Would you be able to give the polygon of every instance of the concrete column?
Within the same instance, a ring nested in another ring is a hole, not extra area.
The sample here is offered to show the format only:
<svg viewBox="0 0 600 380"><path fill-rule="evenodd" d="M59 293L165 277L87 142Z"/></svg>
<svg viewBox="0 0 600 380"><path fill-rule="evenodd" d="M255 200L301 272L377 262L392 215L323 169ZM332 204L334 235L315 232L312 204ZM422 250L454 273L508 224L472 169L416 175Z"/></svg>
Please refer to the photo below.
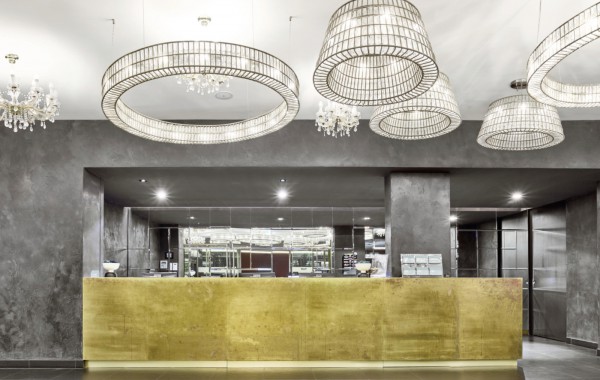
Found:
<svg viewBox="0 0 600 380"><path fill-rule="evenodd" d="M104 218L103 214L104 206L104 186L102 180L94 176L85 170L83 176L83 244L82 267L83 277L88 277L94 274L97 276L102 276L103 248L103 224Z"/></svg>
<svg viewBox="0 0 600 380"><path fill-rule="evenodd" d="M444 275L449 276L451 272L450 237L450 187L449 176L444 173L391 173L386 179L385 183L386 231L386 249L390 256L389 274L393 277L401 277L400 253L442 253Z"/></svg>

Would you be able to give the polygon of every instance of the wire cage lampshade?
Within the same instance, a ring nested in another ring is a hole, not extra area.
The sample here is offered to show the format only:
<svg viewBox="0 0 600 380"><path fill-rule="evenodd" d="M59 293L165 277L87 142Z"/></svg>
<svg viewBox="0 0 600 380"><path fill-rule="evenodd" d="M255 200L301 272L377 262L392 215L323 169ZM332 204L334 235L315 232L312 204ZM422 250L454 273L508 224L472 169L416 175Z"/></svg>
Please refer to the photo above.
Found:
<svg viewBox="0 0 600 380"><path fill-rule="evenodd" d="M500 150L523 151L547 148L561 143L564 139L564 133L558 113L555 107L537 101L527 94L522 94L499 99L491 103L483 121L477 140L480 145L488 148Z"/></svg>
<svg viewBox="0 0 600 380"><path fill-rule="evenodd" d="M375 109L370 121L370 128L375 132L383 136L390 138L409 140L425 139L439 136L451 132L459 126L462 120L458 106L447 76L440 72L438 79L430 90L416 98L395 104L381 106Z"/></svg>
<svg viewBox="0 0 600 380"><path fill-rule="evenodd" d="M538 101L557 107L600 107L600 84L582 85L562 83L552 79L548 76L549 72L570 54L600 37L600 2L583 11L566 22L546 37L536 48L532 53L528 61L528 93Z"/></svg>
<svg viewBox="0 0 600 380"><path fill-rule="evenodd" d="M265 52L249 47L229 43L205 41L178 41L158 44L146 47L125 55L113 63L107 70L102 79L102 108L107 118L117 126L132 134L155 141L182 144L213 144L235 142L258 137L278 130L293 120L299 109L298 79L293 70L281 60ZM192 75L193 74L206 74L230 76L255 81L273 90L282 97L283 101L273 109L262 115L244 120L222 124L183 124L165 121L144 115L131 108L120 99L126 91L144 82L168 76Z"/></svg>
<svg viewBox="0 0 600 380"><path fill-rule="evenodd" d="M359 106L375 106L400 102L419 96L429 89L438 78L438 71L431 45L418 9L406 0L353 0L343 5L333 13L329 23L313 76L314 85L318 92L327 99L338 103Z"/></svg>

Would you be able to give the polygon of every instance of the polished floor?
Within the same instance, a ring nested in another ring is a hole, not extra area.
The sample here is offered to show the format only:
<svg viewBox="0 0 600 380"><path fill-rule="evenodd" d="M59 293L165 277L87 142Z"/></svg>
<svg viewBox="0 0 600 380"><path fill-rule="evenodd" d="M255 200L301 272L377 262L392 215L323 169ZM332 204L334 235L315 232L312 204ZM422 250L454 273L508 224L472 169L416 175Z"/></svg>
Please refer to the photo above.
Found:
<svg viewBox="0 0 600 380"><path fill-rule="evenodd" d="M269 380L282 379L305 380L344 380L348 379L411 380L580 380L600 380L600 359L593 350L568 345L544 339L537 338L533 341L525 340L523 344L524 358L519 361L519 368L514 369L488 368L397 368L375 369L332 369L316 368L286 369L267 368L251 369L98 369L91 370L59 369L0 369L0 380L39 380L43 379L70 380L206 380L210 379Z"/></svg>

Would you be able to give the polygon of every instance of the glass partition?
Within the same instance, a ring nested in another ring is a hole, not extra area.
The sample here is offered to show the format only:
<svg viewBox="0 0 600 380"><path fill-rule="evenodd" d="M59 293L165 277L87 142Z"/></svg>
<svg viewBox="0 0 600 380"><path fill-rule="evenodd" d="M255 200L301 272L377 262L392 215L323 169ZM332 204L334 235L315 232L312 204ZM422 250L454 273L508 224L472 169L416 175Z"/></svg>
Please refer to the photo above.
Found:
<svg viewBox="0 0 600 380"><path fill-rule="evenodd" d="M120 255L112 254L121 265L119 276L146 277L239 277L337 276L358 275L353 266L359 261L376 262L387 262L385 247L384 208L300 208L278 207L253 208L235 207L230 208L218 207L179 208L157 207L153 208L121 208L134 217L127 218L127 237L121 240ZM372 272L385 277L386 268L379 264L374 266ZM110 226L104 233L113 233Z"/></svg>

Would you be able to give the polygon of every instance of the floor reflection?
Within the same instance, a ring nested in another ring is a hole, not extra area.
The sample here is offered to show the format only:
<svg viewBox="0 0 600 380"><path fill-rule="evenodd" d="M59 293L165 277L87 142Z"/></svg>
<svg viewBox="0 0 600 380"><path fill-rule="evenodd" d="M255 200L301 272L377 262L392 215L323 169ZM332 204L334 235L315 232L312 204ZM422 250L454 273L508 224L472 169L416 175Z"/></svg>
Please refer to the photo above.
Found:
<svg viewBox="0 0 600 380"><path fill-rule="evenodd" d="M568 380L600 380L600 359L593 350L582 348L548 340L537 338L531 341L527 338L523 343L523 359L519 361L519 368L394 368L374 369L354 368L350 369L330 368L284 368L220 369L216 368L188 369L94 369L90 370L58 369L0 369L0 379L38 380L43 379L70 380L200 380L208 379L267 380L285 379L306 380L343 380L350 379L401 380L405 379L416 380Z"/></svg>

